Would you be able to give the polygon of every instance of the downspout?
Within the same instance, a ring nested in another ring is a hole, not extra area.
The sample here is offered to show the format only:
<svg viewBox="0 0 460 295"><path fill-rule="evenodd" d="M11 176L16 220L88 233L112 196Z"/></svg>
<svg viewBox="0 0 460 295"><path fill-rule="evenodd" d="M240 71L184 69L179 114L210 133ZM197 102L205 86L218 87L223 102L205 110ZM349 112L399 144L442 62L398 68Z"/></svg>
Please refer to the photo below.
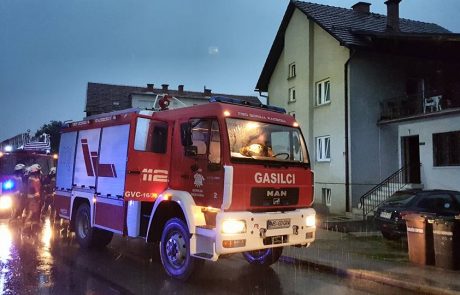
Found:
<svg viewBox="0 0 460 295"><path fill-rule="evenodd" d="M345 88L345 129L345 186L346 208L346 212L351 212L350 195L350 174L349 170L350 166L349 143L349 88L349 77L348 70L350 61L356 52L352 49L350 49L351 53L349 57L344 66Z"/></svg>
<svg viewBox="0 0 460 295"><path fill-rule="evenodd" d="M266 105L269 105L269 96L268 95L264 95L263 96L262 91L259 90L258 93L259 91L259 96L262 97L266 98Z"/></svg>

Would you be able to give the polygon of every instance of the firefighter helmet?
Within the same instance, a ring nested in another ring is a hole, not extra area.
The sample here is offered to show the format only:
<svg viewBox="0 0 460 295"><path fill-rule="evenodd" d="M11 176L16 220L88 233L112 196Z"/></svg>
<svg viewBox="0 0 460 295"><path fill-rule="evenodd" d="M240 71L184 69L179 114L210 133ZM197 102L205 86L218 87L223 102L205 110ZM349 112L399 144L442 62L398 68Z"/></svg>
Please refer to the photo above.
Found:
<svg viewBox="0 0 460 295"><path fill-rule="evenodd" d="M16 164L14 168L15 171L21 171L25 169L25 165L20 163L18 164Z"/></svg>
<svg viewBox="0 0 460 295"><path fill-rule="evenodd" d="M34 165L30 166L30 173L34 173L41 172L41 166L38 164L32 164Z"/></svg>
<svg viewBox="0 0 460 295"><path fill-rule="evenodd" d="M52 167L51 169L50 167L49 175L55 175L56 173L56 167Z"/></svg>

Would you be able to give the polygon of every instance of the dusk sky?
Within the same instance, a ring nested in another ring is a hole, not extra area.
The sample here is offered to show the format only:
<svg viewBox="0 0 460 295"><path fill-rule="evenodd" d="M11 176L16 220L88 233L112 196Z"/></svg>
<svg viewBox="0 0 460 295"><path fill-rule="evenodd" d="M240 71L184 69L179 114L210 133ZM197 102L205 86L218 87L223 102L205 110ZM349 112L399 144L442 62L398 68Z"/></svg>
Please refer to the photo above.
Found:
<svg viewBox="0 0 460 295"><path fill-rule="evenodd" d="M153 82L157 87L165 83L175 90L178 84L185 84L185 90L202 91L204 86L220 93L255 95L254 88L289 1L285 0L170 0L166 1L148 0L131 1L111 0L45 0L41 1L13 0L0 0L0 141L30 129L34 132L43 124L53 120L78 120L83 118L87 83L96 82L122 85L143 86ZM436 23L456 33L460 33L460 0L403 0L400 5L400 17ZM317 0L312 2L350 8L358 0ZM371 12L386 14L385 0L372 0Z"/></svg>

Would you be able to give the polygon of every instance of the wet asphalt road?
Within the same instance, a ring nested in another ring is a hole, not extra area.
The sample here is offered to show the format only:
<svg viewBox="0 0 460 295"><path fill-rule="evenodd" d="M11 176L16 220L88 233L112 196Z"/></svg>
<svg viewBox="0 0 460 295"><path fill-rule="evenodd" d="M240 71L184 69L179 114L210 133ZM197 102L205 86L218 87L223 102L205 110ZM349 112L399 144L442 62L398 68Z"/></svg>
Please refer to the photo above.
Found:
<svg viewBox="0 0 460 295"><path fill-rule="evenodd" d="M74 240L73 235L66 230L66 224L53 226L46 220L38 234L30 234L24 231L21 225L3 220L0 224L0 294L217 294L372 294L398 294L400 291L366 282L351 281L332 274L326 274L304 266L280 262L267 269L250 267L240 255L234 255L220 260L216 263L206 262L200 272L185 283L172 280L164 274L155 245L148 245L140 240L129 241L125 238L115 237L108 248L100 251L80 249Z"/></svg>

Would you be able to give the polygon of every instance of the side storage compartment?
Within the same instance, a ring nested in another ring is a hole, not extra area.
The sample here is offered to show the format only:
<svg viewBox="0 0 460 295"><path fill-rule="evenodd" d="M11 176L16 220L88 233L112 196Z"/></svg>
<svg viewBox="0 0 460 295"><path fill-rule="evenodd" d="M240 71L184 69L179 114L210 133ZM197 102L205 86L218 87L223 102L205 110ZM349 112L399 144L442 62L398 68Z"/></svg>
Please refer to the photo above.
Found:
<svg viewBox="0 0 460 295"><path fill-rule="evenodd" d="M94 226L103 229L118 233L123 233L125 212L125 204L123 194L124 194L127 153L129 132L129 124L124 124L102 128L100 137L99 152L91 152L92 163L95 168L96 180L96 199L94 217Z"/></svg>
<svg viewBox="0 0 460 295"><path fill-rule="evenodd" d="M57 214L61 217L70 219L71 205L71 192L73 185L73 177L76 149L76 144L78 132L74 131L72 132L64 133L61 135L60 146L60 152L58 160L56 180L56 185L55 206Z"/></svg>

